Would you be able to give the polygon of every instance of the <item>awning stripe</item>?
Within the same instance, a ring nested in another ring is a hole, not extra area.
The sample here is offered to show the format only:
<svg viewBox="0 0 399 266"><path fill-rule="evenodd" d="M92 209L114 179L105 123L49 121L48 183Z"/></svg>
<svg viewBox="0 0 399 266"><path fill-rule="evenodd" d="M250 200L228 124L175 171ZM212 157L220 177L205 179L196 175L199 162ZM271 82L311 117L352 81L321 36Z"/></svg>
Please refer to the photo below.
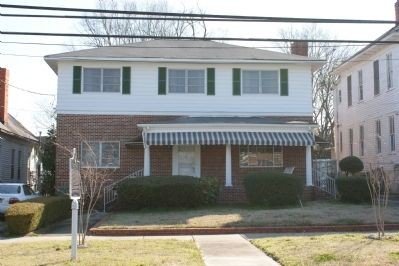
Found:
<svg viewBox="0 0 399 266"><path fill-rule="evenodd" d="M313 133L309 132L221 132L173 132L151 133L144 133L143 140L145 144L150 145L223 145L227 144L236 145L268 145L291 146L299 146L314 145L315 141Z"/></svg>

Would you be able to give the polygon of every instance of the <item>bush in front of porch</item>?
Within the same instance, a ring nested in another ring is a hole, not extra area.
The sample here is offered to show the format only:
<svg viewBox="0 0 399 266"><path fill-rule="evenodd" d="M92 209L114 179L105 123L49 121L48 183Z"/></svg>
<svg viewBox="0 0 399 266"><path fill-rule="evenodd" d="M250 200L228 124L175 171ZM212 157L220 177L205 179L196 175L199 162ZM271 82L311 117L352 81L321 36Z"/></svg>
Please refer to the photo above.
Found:
<svg viewBox="0 0 399 266"><path fill-rule="evenodd" d="M118 196L116 208L120 210L131 210L147 208L187 208L215 204L219 189L219 182L217 178L211 177L203 177L199 178L190 176L147 176L145 177L140 177L126 181L120 184L117 189Z"/></svg>
<svg viewBox="0 0 399 266"><path fill-rule="evenodd" d="M260 173L253 173L244 177L244 184L247 197L251 204L268 206L269 207L291 205L297 204L302 195L304 186L303 182L303 178L294 175L286 174L279 172L262 172Z"/></svg>

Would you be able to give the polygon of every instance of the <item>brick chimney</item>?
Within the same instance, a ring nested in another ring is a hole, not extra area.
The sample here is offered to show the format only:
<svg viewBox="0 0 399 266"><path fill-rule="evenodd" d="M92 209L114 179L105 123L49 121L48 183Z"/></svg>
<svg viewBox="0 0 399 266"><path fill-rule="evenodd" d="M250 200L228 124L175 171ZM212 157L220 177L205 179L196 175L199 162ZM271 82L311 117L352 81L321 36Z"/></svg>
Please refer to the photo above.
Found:
<svg viewBox="0 0 399 266"><path fill-rule="evenodd" d="M7 69L5 68L0 68L0 123L4 124L8 122L8 74L9 74Z"/></svg>
<svg viewBox="0 0 399 266"><path fill-rule="evenodd" d="M291 43L291 54L299 55L304 56L308 56L308 43L306 42L296 41Z"/></svg>
<svg viewBox="0 0 399 266"><path fill-rule="evenodd" d="M394 4L395 10L396 25L398 25L399 23L399 0L396 0L398 1Z"/></svg>

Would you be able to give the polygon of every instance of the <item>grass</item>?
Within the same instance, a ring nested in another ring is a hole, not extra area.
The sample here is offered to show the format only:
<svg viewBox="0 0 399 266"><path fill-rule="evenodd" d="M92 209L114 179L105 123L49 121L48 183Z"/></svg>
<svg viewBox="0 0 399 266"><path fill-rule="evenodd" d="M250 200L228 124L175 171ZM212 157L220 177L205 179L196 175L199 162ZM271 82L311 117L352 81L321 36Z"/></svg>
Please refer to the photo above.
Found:
<svg viewBox="0 0 399 266"><path fill-rule="evenodd" d="M14 244L0 244L0 265L133 265L137 266L152 265L165 265L172 266L184 265L195 266L204 265L199 251L193 241L165 240L93 240L88 242L88 248L78 249L78 260L75 264L70 262L70 242L62 241L54 241Z"/></svg>
<svg viewBox="0 0 399 266"><path fill-rule="evenodd" d="M210 227L234 227L257 226L283 226L306 225L350 224L370 224L374 223L374 218L372 209L370 205L363 205L345 204L327 201L308 202L303 208L297 207L278 209L268 209L244 207L236 207L222 206L203 209L185 210L163 210L150 211L146 210L133 212L119 212L113 213L102 220L99 228L161 228ZM386 223L399 223L399 208L387 208L386 215Z"/></svg>
<svg viewBox="0 0 399 266"><path fill-rule="evenodd" d="M285 266L302 265L360 265L399 265L399 236L389 236L382 240L378 240L369 238L364 234L333 234L331 235L309 236L275 237L265 238L252 240L253 244L280 263Z"/></svg>

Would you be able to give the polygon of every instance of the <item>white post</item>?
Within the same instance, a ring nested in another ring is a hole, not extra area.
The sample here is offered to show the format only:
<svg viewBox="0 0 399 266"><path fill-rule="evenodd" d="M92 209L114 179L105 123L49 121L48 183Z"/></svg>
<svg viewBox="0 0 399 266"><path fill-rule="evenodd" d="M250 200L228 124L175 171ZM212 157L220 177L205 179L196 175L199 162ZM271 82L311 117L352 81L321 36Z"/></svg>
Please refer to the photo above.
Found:
<svg viewBox="0 0 399 266"><path fill-rule="evenodd" d="M144 145L144 176L150 176L150 146L148 145Z"/></svg>
<svg viewBox="0 0 399 266"><path fill-rule="evenodd" d="M312 169L312 163L311 146L309 145L307 146L306 147L306 186L313 186Z"/></svg>
<svg viewBox="0 0 399 266"><path fill-rule="evenodd" d="M226 156L225 173L225 186L229 187L232 186L232 165L231 150L231 146L232 145L228 144L226 146Z"/></svg>
<svg viewBox="0 0 399 266"><path fill-rule="evenodd" d="M72 212L72 221L71 232L72 236L71 245L71 259L72 261L76 261L77 257L77 244L78 218L78 214L79 204L77 199L75 198L73 198L71 206Z"/></svg>

